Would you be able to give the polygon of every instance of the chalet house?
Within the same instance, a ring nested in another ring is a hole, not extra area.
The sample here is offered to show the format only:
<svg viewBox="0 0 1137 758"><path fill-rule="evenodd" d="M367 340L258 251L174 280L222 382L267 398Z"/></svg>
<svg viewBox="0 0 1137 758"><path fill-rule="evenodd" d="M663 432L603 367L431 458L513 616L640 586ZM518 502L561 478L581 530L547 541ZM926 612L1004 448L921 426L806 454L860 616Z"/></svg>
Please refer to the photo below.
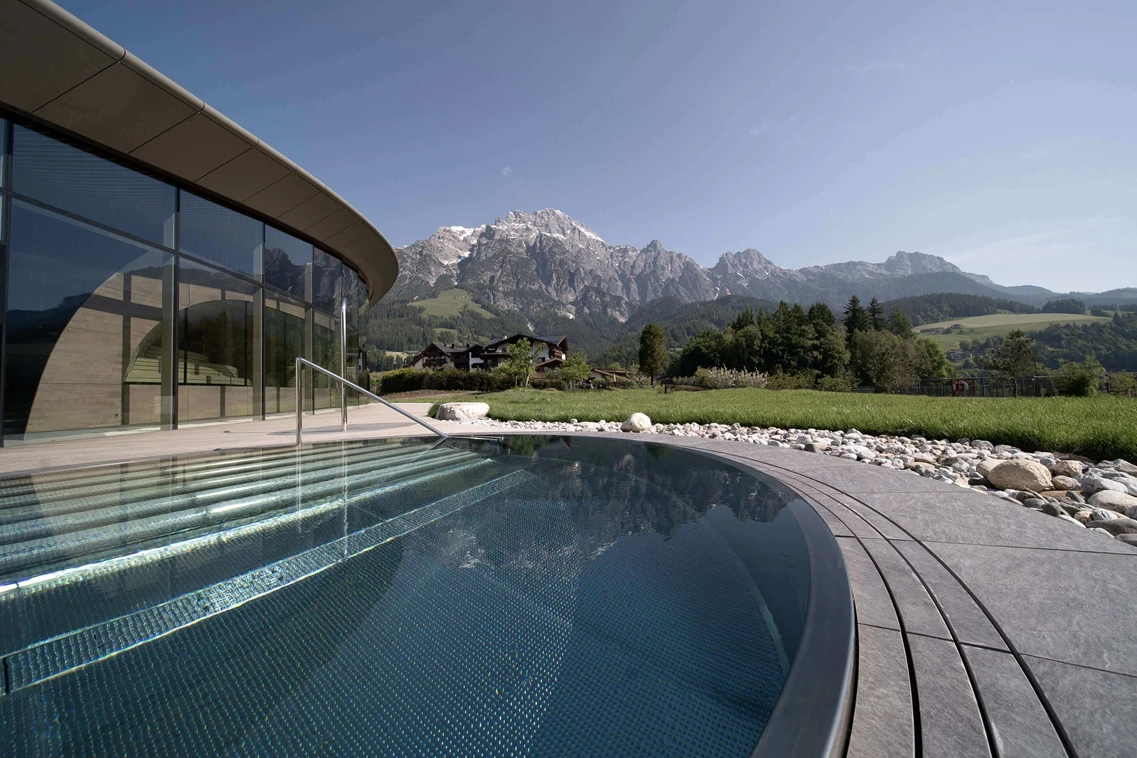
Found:
<svg viewBox="0 0 1137 758"><path fill-rule="evenodd" d="M540 374L563 365L567 356L568 349L567 336L535 336L516 334L484 345L460 345L432 343L408 361L408 366L413 368L440 369L449 365L461 371L492 370L507 360L510 346L522 339L527 339L536 350L537 362L536 371Z"/></svg>

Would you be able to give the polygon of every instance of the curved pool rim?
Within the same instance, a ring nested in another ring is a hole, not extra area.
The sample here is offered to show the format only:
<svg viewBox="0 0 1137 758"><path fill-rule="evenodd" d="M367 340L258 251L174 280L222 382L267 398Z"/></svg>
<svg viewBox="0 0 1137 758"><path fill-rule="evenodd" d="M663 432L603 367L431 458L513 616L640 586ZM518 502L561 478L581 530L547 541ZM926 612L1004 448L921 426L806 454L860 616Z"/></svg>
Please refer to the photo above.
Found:
<svg viewBox="0 0 1137 758"><path fill-rule="evenodd" d="M646 445L662 445L707 458L761 480L773 480L796 498L787 505L797 519L809 553L810 594L800 643L782 690L751 758L783 758L789 756L828 758L844 755L852 712L856 641L855 616L851 587L843 555L835 537L810 500L791 485L774 474L737 459L687 445L673 445L666 439L621 435L619 442ZM551 440L580 437L596 440L611 440L611 436L598 434L534 434L521 429L489 433L454 434L449 439L457 441L465 439L500 440L504 437L539 437Z"/></svg>

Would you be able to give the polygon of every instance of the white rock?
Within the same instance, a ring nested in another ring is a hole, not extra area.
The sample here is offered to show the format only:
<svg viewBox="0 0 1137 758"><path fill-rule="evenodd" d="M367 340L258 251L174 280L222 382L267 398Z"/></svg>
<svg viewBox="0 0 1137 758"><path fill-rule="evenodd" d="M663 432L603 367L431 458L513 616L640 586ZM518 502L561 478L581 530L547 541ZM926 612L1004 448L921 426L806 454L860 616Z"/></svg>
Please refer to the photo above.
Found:
<svg viewBox="0 0 1137 758"><path fill-rule="evenodd" d="M630 415L620 426L620 431L624 432L639 433L647 431L652 428L652 423L649 417L645 414L637 412Z"/></svg>
<svg viewBox="0 0 1137 758"><path fill-rule="evenodd" d="M1089 497L1087 501L1090 505L1111 510L1120 513L1125 513L1126 509L1132 507L1137 506L1137 498L1125 493L1108 490L1101 490Z"/></svg>
<svg viewBox="0 0 1137 758"><path fill-rule="evenodd" d="M489 411L489 404L480 402L454 402L441 404L435 417L439 420L445 420L463 422L469 422L485 418Z"/></svg>
<svg viewBox="0 0 1137 758"><path fill-rule="evenodd" d="M1012 460L1004 461L989 471L986 477L994 486L1003 489L1009 488L1039 492L1051 489L1051 476L1048 469L1035 461L1017 458Z"/></svg>

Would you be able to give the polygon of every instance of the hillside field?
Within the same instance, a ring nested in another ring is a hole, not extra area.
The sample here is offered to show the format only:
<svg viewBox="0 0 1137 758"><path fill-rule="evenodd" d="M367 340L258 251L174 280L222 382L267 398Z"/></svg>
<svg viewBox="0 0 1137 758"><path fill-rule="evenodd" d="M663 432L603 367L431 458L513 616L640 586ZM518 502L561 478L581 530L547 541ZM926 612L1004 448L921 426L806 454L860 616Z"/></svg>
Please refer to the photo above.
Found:
<svg viewBox="0 0 1137 758"><path fill-rule="evenodd" d="M1040 331L1051 324L1086 323L1097 321L1108 321L1109 318L1075 314L1039 313L1028 314L1001 313L997 314L961 318L913 327L919 336L930 338L946 350L958 348L960 340L981 341L994 336L1004 335L1015 329L1026 331ZM945 332L938 334L924 334L925 330L936 328L946 329L954 324L959 324L964 327L962 331Z"/></svg>
<svg viewBox="0 0 1137 758"><path fill-rule="evenodd" d="M411 305L421 308L428 315L440 317L454 317L459 315L464 307L468 307L473 314L485 318L490 318L494 315L474 302L469 292L459 289L450 289L442 292L432 298L410 302Z"/></svg>
<svg viewBox="0 0 1137 758"><path fill-rule="evenodd" d="M865 433L955 439L985 439L997 444L1014 445L1029 451L1039 450L1080 454L1096 460L1122 458L1137 461L1137 399L1106 396L1083 398L940 398L879 394L739 389L670 393L649 389L559 392L521 389L456 398L488 402L492 418L504 420L579 421L624 420L633 412L644 412L657 423L738 423L748 426L841 430L853 427Z"/></svg>

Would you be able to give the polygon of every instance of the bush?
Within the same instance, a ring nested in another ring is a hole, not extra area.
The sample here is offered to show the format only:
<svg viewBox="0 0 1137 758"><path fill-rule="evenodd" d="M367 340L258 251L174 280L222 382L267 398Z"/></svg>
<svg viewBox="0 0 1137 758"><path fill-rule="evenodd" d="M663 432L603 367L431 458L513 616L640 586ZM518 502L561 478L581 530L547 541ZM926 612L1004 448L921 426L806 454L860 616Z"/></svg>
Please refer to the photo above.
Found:
<svg viewBox="0 0 1137 758"><path fill-rule="evenodd" d="M1109 375L1109 390L1111 394L1131 396L1137 395L1137 381L1133 374L1118 373Z"/></svg>
<svg viewBox="0 0 1137 758"><path fill-rule="evenodd" d="M767 386L768 389L777 390L787 390L814 389L815 377L812 373L804 372L799 373L777 373L770 377Z"/></svg>
<svg viewBox="0 0 1137 758"><path fill-rule="evenodd" d="M512 379L502 374L478 371L472 372L462 372L450 366L439 370L429 370L410 368L403 368L378 374L377 394L391 394L424 390L496 392L512 387Z"/></svg>
<svg viewBox="0 0 1137 758"><path fill-rule="evenodd" d="M762 388L766 386L768 379L766 374L741 370L721 368L698 368L693 376L680 377L673 380L675 384L693 386L708 389L724 389L742 387L753 387Z"/></svg>
<svg viewBox="0 0 1137 758"><path fill-rule="evenodd" d="M841 376L831 377L828 376L819 378L816 384L816 389L820 391L835 392L850 392L855 388L851 377L844 375Z"/></svg>
<svg viewBox="0 0 1137 758"><path fill-rule="evenodd" d="M568 391L568 383L563 379L555 377L548 377L550 378L534 379L531 383L532 387L539 390L552 389L562 391Z"/></svg>
<svg viewBox="0 0 1137 758"><path fill-rule="evenodd" d="M1096 393L1104 370L1100 364L1092 358L1088 357L1083 362L1067 362L1058 369L1055 376L1055 382L1061 394L1066 396L1087 397Z"/></svg>

